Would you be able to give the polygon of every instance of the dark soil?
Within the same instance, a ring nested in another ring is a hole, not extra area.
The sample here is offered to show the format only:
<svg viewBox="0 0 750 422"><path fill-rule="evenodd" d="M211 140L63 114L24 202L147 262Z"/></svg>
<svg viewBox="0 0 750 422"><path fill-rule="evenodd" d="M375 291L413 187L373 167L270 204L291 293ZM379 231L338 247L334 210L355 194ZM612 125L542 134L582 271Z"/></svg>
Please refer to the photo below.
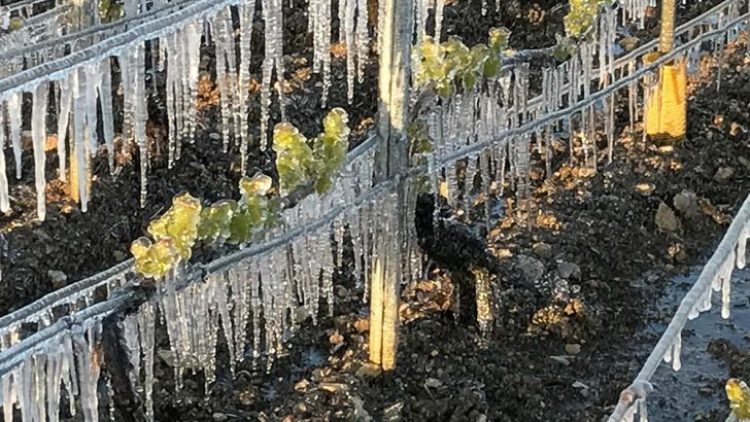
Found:
<svg viewBox="0 0 750 422"><path fill-rule="evenodd" d="M536 177L531 228L508 217L489 233L489 240L510 271L498 276L496 327L488 345L479 348L475 328L458 323L451 313L434 310L450 308L451 281L445 274L406 289L397 371L380 375L365 365L367 328L360 295L342 275L337 291L336 320L321 320L319 327L305 327L292 341L289 354L278 361L269 375L257 374L249 362L239 365L233 378L220 357L218 380L204 398L202 377L188 377L184 391L173 394L171 369L162 361L158 368L154 395L158 420L390 420L394 413L409 421L434 420L547 420L596 421L604 415L639 369L631 351L644 346L627 343L644 319L645 307L658 295L669 275L707 258L727 227L721 214L732 215L744 198L750 172L749 137L750 71L737 57L724 71L721 95L705 81L690 103L688 139L669 149L623 135L616 147L615 161L592 176L578 167L564 166L548 180ZM2 259L3 277L0 293L0 315L21 307L57 287L52 285L48 270L63 271L71 283L126 259L129 242L142 234L149 219L167 207L172 195L184 189L206 200L235 196L238 177L236 154L224 154L211 124L217 111L208 109L202 118L208 128L201 130L194 145L185 145L182 158L174 170L167 170L162 156L150 170L148 206L138 207L138 158L120 154L123 168L116 178L106 176L106 160L99 156L90 210L85 215L71 205L62 182L49 183L47 222L33 223L35 208L30 154L25 154L25 178L12 189L14 212L0 219L9 251ZM549 12L558 1L540 1L538 5L516 1L517 13L502 12L503 23L514 30L513 47L533 48L552 44L564 12ZM354 127L364 128L375 111L374 67L369 67L367 83L357 87L353 106L347 106L342 60L336 61L329 105L346 107ZM290 94L289 120L310 136L317 133L324 110L320 107L319 80L315 75ZM478 17L479 3L461 3L446 9L446 32L461 34L467 42L484 40L495 20L490 3L488 17ZM696 218L682 217L681 231L666 234L655 227L655 213L661 201L671 206L673 196L687 188L709 203ZM290 46L303 46L306 21L300 1L285 22ZM255 154L250 166L271 172L270 156ZM166 123L153 109L151 131L158 139ZM717 2L704 2L681 15L681 20L694 16ZM735 170L728 180L713 179L720 166ZM56 157L49 153L48 181L55 176ZM637 184L652 183L655 190L647 195L637 192ZM533 286L524 275L541 268L542 275ZM291 57L289 75L308 65ZM621 129L628 119L625 107L618 113ZM529 287L505 290L501 287L525 283ZM167 349L166 336L160 336L160 348ZM259 110L255 107L250 121L258 121ZM571 264L581 269L565 275Z"/></svg>

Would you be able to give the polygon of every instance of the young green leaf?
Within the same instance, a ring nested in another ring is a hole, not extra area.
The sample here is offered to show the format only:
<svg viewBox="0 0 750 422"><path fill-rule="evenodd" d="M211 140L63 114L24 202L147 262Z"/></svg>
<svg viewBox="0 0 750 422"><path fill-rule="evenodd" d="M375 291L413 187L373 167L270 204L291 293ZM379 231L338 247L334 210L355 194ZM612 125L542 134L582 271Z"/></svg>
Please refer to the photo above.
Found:
<svg viewBox="0 0 750 422"><path fill-rule="evenodd" d="M136 271L143 276L147 278L160 279L181 260L180 256L171 238L164 238L153 244L147 237L142 237L131 243L130 252L134 257Z"/></svg>

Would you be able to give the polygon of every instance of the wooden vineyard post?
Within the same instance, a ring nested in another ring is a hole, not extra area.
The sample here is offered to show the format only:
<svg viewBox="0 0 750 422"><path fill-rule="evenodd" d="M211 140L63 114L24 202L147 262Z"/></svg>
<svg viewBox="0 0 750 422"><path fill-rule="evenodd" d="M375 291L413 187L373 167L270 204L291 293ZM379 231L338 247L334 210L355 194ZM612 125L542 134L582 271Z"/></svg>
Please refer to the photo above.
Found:
<svg viewBox="0 0 750 422"><path fill-rule="evenodd" d="M679 58L662 66L659 70L658 79L647 98L645 114L645 132L651 139L678 139L684 137L686 132L687 96L687 67L685 58ZM672 50L674 42L674 33L676 0L662 0L662 6L661 25L658 52L646 54L643 58L644 65L649 65L661 56L668 53Z"/></svg>
<svg viewBox="0 0 750 422"><path fill-rule="evenodd" d="M394 178L397 185L394 197L386 199L376 211L374 225L374 260L371 277L370 310L370 341L369 345L370 361L386 371L395 369L399 319L399 303L402 259L406 233L405 220L405 181L401 178L408 166L408 141L406 135L406 125L408 113L411 41L413 22L413 0L384 0L382 22L382 30L380 34L379 103L378 125L377 129L379 142L375 160L376 183Z"/></svg>

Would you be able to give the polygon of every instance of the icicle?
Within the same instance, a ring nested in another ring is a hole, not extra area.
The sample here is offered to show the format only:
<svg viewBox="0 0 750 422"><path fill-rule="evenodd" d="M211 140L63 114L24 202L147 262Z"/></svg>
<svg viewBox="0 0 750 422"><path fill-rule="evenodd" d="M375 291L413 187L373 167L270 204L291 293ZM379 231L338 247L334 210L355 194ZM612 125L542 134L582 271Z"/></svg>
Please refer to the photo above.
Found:
<svg viewBox="0 0 750 422"><path fill-rule="evenodd" d="M446 175L446 179L448 191L448 195L447 200L449 205L454 208L457 207L459 195L457 171L457 164L453 164L445 169Z"/></svg>
<svg viewBox="0 0 750 422"><path fill-rule="evenodd" d="M252 311L253 337L253 368L256 368L261 352L261 333L260 322L261 302L260 297L261 283L258 272L254 269L256 265L253 260L248 266L248 268L253 270L249 271L250 304ZM235 332L238 330L235 326ZM242 346L244 349L244 342Z"/></svg>
<svg viewBox="0 0 750 422"><path fill-rule="evenodd" d="M147 196L148 180L148 163L149 159L148 150L148 142L146 132L146 126L148 118L147 105L147 101L142 100L146 97L145 86L145 53L143 44L139 43L131 53L131 59L128 63L130 67L128 72L133 78L133 95L136 99L134 107L134 134L139 150L140 172L140 206L145 208Z"/></svg>
<svg viewBox="0 0 750 422"><path fill-rule="evenodd" d="M13 380L14 376L14 372L7 372L2 377L2 386L3 408L4 422L13 422L13 409L15 401L14 392L14 385Z"/></svg>
<svg viewBox="0 0 750 422"><path fill-rule="evenodd" d="M59 81L60 93L59 106L60 110L58 115L57 128L58 139L56 148L59 162L58 179L64 182L67 180L66 159L67 159L66 150L66 142L68 131L69 120L73 97L72 95L73 91L70 86L70 82L73 76L68 76Z"/></svg>
<svg viewBox="0 0 750 422"><path fill-rule="evenodd" d="M46 134L46 128L47 102L49 90L49 85L45 82L41 82L35 89L33 96L32 129L32 136L34 157L35 173L35 183L37 198L37 213L40 221L44 221L46 216L45 197L46 182L45 178L46 158L45 152Z"/></svg>
<svg viewBox="0 0 750 422"><path fill-rule="evenodd" d="M263 0L262 12L265 23L265 54L262 65L261 98L261 132L260 147L261 151L265 151L268 143L268 128L272 75L275 67L277 75L277 79L280 81L278 94L282 94L283 68L279 67L282 62L282 49L281 30L283 23L282 21L280 0ZM326 50L330 47L327 43ZM282 110L283 113L283 104L281 104ZM329 32L329 42L330 40L330 30Z"/></svg>
<svg viewBox="0 0 750 422"><path fill-rule="evenodd" d="M145 399L145 411L148 421L154 421L153 400L154 368L154 360L155 340L154 336L156 319L156 309L152 302L146 302L141 307L137 315L138 330L141 352L143 357L144 379L143 387Z"/></svg>
<svg viewBox="0 0 750 422"><path fill-rule="evenodd" d="M273 259L273 255L260 257L266 265L261 265L259 269L261 289L261 299L263 312L265 349L267 355L266 370L269 371L273 363L276 354L275 345L278 332L278 325L274 315L274 299L273 288L276 280L272 277L274 264Z"/></svg>
<svg viewBox="0 0 750 422"><path fill-rule="evenodd" d="M360 84L364 82L364 77L365 67L369 58L369 50L370 40L368 24L368 4L367 0L357 0L357 11L355 34L357 71L358 81ZM346 54L350 54L348 49ZM384 2L380 2L379 5Z"/></svg>
<svg viewBox="0 0 750 422"><path fill-rule="evenodd" d="M233 341L234 337L234 332L232 328L232 320L230 316L230 309L228 295L229 284L227 279L228 273L224 273L221 277L215 277L210 280L213 291L212 295L214 296L216 304L216 311L221 319L222 328L224 332L224 338L226 339L229 356L231 373L234 373L236 356L235 351L235 346Z"/></svg>
<svg viewBox="0 0 750 422"><path fill-rule="evenodd" d="M354 50L358 47L355 43L355 24L356 0L339 0L339 8L343 7L344 11L339 10L339 15L343 17L340 21L340 39L342 31L345 34L344 39L346 47L347 83L347 94L348 104L352 104L354 93L354 83L357 70L355 62L359 52Z"/></svg>
<svg viewBox="0 0 750 422"><path fill-rule="evenodd" d="M16 179L21 179L22 175L22 150L21 139L22 117L22 93L16 92L9 97L7 101L7 108L10 127L9 133L10 139L12 143L15 161L16 171Z"/></svg>
<svg viewBox="0 0 750 422"><path fill-rule="evenodd" d="M670 345L665 352L663 359L665 363L670 363L672 362L673 354L673 349L674 345Z"/></svg>
<svg viewBox="0 0 750 422"><path fill-rule="evenodd" d="M124 340L128 350L128 358L129 362L132 367L129 376L132 387L135 389L139 386L140 372L140 359L141 355L137 316L129 315L124 318L122 325L122 329Z"/></svg>
<svg viewBox="0 0 750 422"><path fill-rule="evenodd" d="M160 39L160 46L164 46L165 50L163 54L166 55L167 64L166 79L165 84L166 98L168 141L168 168L172 169L176 156L176 148L179 141L180 128L178 126L182 119L177 115L181 109L180 105L182 101L177 101L176 98L181 89L177 87L178 81L176 74L182 69L177 64L176 56L180 56L178 49L180 44L174 41L180 31L175 32L164 36Z"/></svg>
<svg viewBox="0 0 750 422"><path fill-rule="evenodd" d="M247 322L249 317L248 298L248 288L247 284L239 275L240 270L230 270L227 274L232 294L231 299L233 316L234 334L233 342L235 349L234 354L241 363L244 359L244 353Z"/></svg>
<svg viewBox="0 0 750 422"><path fill-rule="evenodd" d="M692 75L696 73L699 69L700 59L700 55L701 51L700 46L696 46L689 49L687 56L687 70L688 74Z"/></svg>
<svg viewBox="0 0 750 422"><path fill-rule="evenodd" d="M90 325L83 327L74 328L73 340L76 348L77 367L78 371L80 400L82 408L84 421L89 422L96 422L99 420L98 415L98 401L97 386L99 377L101 358L98 351L95 350L97 339L101 331L101 323L95 322Z"/></svg>
<svg viewBox="0 0 750 422"><path fill-rule="evenodd" d="M328 93L330 86L330 76L331 54L330 50L331 36L331 2L326 0L314 0L315 10L314 8L312 18L315 21L313 26L314 30L313 38L314 42L313 61L313 72L318 73L322 71L323 87L322 102L324 107L326 106Z"/></svg>
<svg viewBox="0 0 750 422"><path fill-rule="evenodd" d="M231 71L227 68L227 64L230 54L233 58L235 54L235 46L233 33L230 37L231 19L231 15L228 8L224 8L221 12L217 13L211 23L214 39L216 55L216 80L220 93L220 105L221 127L223 151L226 153L228 151L230 139L230 128L232 96L232 85L231 81L234 76Z"/></svg>
<svg viewBox="0 0 750 422"><path fill-rule="evenodd" d="M86 136L88 148L87 160L91 160L96 154L98 148L97 121L97 98L96 94L97 88L100 83L100 71L97 65L89 64L83 67L86 78L85 113L87 131Z"/></svg>
<svg viewBox="0 0 750 422"><path fill-rule="evenodd" d="M741 231L739 236L737 245L736 250L736 265L738 269L744 269L746 265L746 247L747 241L750 236L750 228L746 225Z"/></svg>
<svg viewBox="0 0 750 422"><path fill-rule="evenodd" d="M712 287L709 287L704 294L700 302L699 303L699 309L698 307L699 312L705 312L709 310L710 310L712 305L711 300L713 289Z"/></svg>
<svg viewBox="0 0 750 422"><path fill-rule="evenodd" d="M186 331L180 326L187 321L178 304L177 294L175 290L175 285L174 275L168 275L161 286L162 292L160 299L160 305L162 314L166 323L167 331L169 338L171 353L172 351L175 385L175 391L178 392L182 389L184 349L183 348L184 341L182 334Z"/></svg>
<svg viewBox="0 0 750 422"><path fill-rule="evenodd" d="M3 109L0 107L0 212L6 213L10 210L8 181L6 176L5 149L5 118Z"/></svg>
<svg viewBox="0 0 750 422"><path fill-rule="evenodd" d="M637 118L637 81L628 85L628 103L629 125L630 132L631 136L635 133L635 122ZM636 70L636 66L635 61L630 61L628 64L628 74L631 75L635 74Z"/></svg>
<svg viewBox="0 0 750 422"><path fill-rule="evenodd" d="M102 110L102 120L104 140L107 150L110 173L114 174L114 132L111 76L110 61L109 57L105 57L99 64L100 83L97 88Z"/></svg>
<svg viewBox="0 0 750 422"><path fill-rule="evenodd" d="M442 35L442 24L445 4L445 0L435 0L435 30L434 37L437 42L441 41Z"/></svg>
<svg viewBox="0 0 750 422"><path fill-rule="evenodd" d="M71 179L77 176L78 192L82 212L86 212L89 198L88 181L88 171L85 136L86 134L85 115L83 111L85 108L86 83L84 69L77 69L74 73L73 83L74 87L73 93L74 97L73 111L73 137L71 140L71 153L74 154L76 166L76 175L71 175ZM73 167L70 172L74 172Z"/></svg>
<svg viewBox="0 0 750 422"><path fill-rule="evenodd" d="M727 277L722 279L722 308L721 312L722 318L727 319L730 317L731 292L731 278Z"/></svg>
<svg viewBox="0 0 750 422"><path fill-rule="evenodd" d="M671 349L673 354L672 357L672 366L674 371L679 371L681 368L681 355L682 345L681 332L678 332L675 338L674 343Z"/></svg>
<svg viewBox="0 0 750 422"><path fill-rule="evenodd" d="M717 41L714 41L714 52L718 51L717 63L716 86L716 91L719 92L721 87L721 83L723 67L724 63L724 47L726 34L723 33L717 37ZM719 13L717 28L721 28L723 26L723 22L725 18L723 13Z"/></svg>
<svg viewBox="0 0 750 422"><path fill-rule="evenodd" d="M688 316L688 318L689 320L693 320L699 316L700 314L699 304L697 302L696 304L691 310Z"/></svg>
<svg viewBox="0 0 750 422"><path fill-rule="evenodd" d="M69 411L71 415L76 416L76 409L74 397L79 394L78 384L78 379L75 375L75 356L73 346L73 340L71 335L65 335L62 340L61 345L63 355L62 360L62 376L63 384L66 390L69 404Z"/></svg>
<svg viewBox="0 0 750 422"><path fill-rule="evenodd" d="M731 281L732 271L735 265L736 258L733 250L723 264L720 270L717 278L720 285L722 296L722 307L721 314L724 319L728 319L730 315L731 299Z"/></svg>
<svg viewBox="0 0 750 422"><path fill-rule="evenodd" d="M247 152L250 139L248 117L249 97L248 86L250 79L251 42L252 38L253 23L255 6L255 0L250 0L241 3L239 7L240 31L240 57L238 78L239 108L239 115L240 129L239 133L240 143L241 173L245 174L247 166Z"/></svg>
<svg viewBox="0 0 750 422"><path fill-rule="evenodd" d="M59 408L61 388L62 365L63 353L57 348L47 350L46 373L45 375L47 407L46 411L50 422L57 422L59 419Z"/></svg>
<svg viewBox="0 0 750 422"><path fill-rule="evenodd" d="M636 403L638 413L639 417L639 422L648 422L647 402L645 397L637 400Z"/></svg>

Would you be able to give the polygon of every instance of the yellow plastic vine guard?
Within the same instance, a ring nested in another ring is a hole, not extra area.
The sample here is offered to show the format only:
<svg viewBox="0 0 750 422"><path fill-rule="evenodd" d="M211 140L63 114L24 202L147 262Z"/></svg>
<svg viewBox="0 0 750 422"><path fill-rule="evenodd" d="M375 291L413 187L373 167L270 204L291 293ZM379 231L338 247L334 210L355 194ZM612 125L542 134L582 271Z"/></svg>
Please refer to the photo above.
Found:
<svg viewBox="0 0 750 422"><path fill-rule="evenodd" d="M645 116L645 127L646 133L651 139L666 140L682 139L686 133L687 95L687 68L685 59L678 59L670 63L662 65L658 74L658 82L651 92L646 105ZM658 51L644 55L642 59L645 66L650 65L662 55Z"/></svg>

